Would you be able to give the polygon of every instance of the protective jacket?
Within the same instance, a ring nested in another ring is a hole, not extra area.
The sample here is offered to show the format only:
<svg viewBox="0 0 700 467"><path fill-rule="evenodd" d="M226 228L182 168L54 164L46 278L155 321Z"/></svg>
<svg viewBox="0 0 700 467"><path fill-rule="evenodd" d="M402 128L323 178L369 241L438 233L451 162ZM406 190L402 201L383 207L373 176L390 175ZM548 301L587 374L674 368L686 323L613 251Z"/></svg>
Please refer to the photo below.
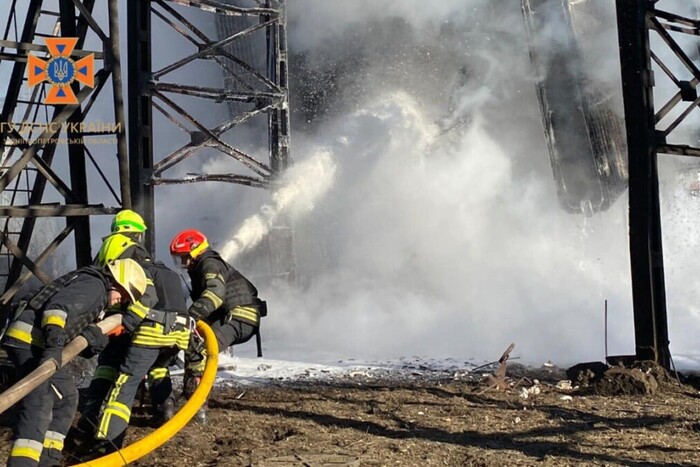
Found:
<svg viewBox="0 0 700 467"><path fill-rule="evenodd" d="M46 335L60 330L65 333L65 340L69 341L81 334L88 325L96 322L107 305L110 284L108 274L100 268L90 265L62 276L45 286L27 302L21 302L5 335L3 344L7 346L25 348L32 346L43 348Z"/></svg>
<svg viewBox="0 0 700 467"><path fill-rule="evenodd" d="M147 316L152 307L154 307L158 301L157 291L155 289L153 276L149 268L144 266L145 260L149 258L148 250L139 245L134 245L126 250L118 259L132 259L138 262L143 269L147 279L147 286L145 291L139 300L129 305L123 315L123 324L129 331L134 331ZM100 265L98 258L95 258L94 265Z"/></svg>
<svg viewBox="0 0 700 467"><path fill-rule="evenodd" d="M134 399L144 376L149 375L149 389L153 397L154 406L161 404L172 395L172 385L167 364L177 352L188 348L190 333L185 316L187 308L179 276L160 262L152 261L147 250L140 245L133 244L120 253L119 259L129 258L135 260L143 269L147 277L147 290L141 300L129 307L124 319L131 319L133 324L130 334L112 340L98 358L98 364L87 392L87 398L76 432L77 437L90 440L86 445L94 445L96 452L109 451L122 445L130 418ZM161 365L159 359L164 355L168 356Z"/></svg>
<svg viewBox="0 0 700 467"><path fill-rule="evenodd" d="M245 322L258 327L261 314L260 309L263 302L258 299L258 292L254 285L238 271L222 259L218 252L207 250L195 259L188 269L192 287L191 296L193 303L189 310L189 314L195 318L207 320L218 319L220 314L229 314L230 318Z"/></svg>
<svg viewBox="0 0 700 467"><path fill-rule="evenodd" d="M108 303L110 280L108 273L101 268L90 266L66 274L46 285L36 293L21 301L2 341L10 358L16 366L20 377L25 376L46 357L55 358L65 343L85 332L88 326L98 321ZM65 439L74 417L78 402L78 392L71 373L64 367L57 370L50 380L45 381L24 398L18 415L14 439L7 465L13 467L32 467L38 465L59 465Z"/></svg>

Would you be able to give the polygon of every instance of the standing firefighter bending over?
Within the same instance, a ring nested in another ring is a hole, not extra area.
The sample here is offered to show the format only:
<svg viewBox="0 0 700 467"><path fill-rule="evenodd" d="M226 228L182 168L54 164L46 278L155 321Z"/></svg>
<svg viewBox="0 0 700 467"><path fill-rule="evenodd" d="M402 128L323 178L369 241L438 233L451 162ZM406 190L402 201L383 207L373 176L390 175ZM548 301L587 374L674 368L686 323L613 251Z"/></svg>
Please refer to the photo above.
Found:
<svg viewBox="0 0 700 467"><path fill-rule="evenodd" d="M2 344L18 371L18 377L24 377L42 363L51 360L55 361L59 369L51 378L40 385L22 400L15 430L14 440L7 465L11 467L26 467L40 465L60 465L65 437L72 423L78 405L78 393L74 379L66 368L62 368L61 354L65 345L79 335L85 337L89 345L88 352L99 353L107 343L107 338L95 324L108 311L121 312L124 307L139 300L146 288L146 276L141 267L132 260L127 259L112 262L104 268L89 266L67 274L48 284L32 297L20 303L3 339Z"/></svg>
<svg viewBox="0 0 700 467"><path fill-rule="evenodd" d="M98 358L98 365L88 390L86 404L76 428L71 434L76 443L76 453L84 455L83 460L101 456L120 448L123 443L135 396L142 381L147 376L153 404L153 414L162 420L171 418L175 408L169 371L167 365L182 350L187 349L190 335L185 316L187 308L179 275L163 264L152 259L148 251L138 243L146 229L146 225L138 214L128 209L117 214L112 225L112 233L105 238L95 263L102 265L117 259L129 258L134 260L144 269L149 287L140 301L129 306L124 319L124 333L112 338Z"/></svg>
<svg viewBox="0 0 700 467"><path fill-rule="evenodd" d="M257 297L257 289L243 275L222 259L218 253L210 249L207 239L200 231L190 229L180 232L172 239L170 250L174 263L187 269L191 282L191 297L193 302L188 311L189 315L195 319L205 321L212 329L217 339L218 348L221 351L233 345L240 344L259 334L260 317L266 315L266 303ZM206 361L206 355L202 346L192 342L186 356L186 365L183 394L187 397L191 396L200 381ZM206 402L197 414L197 419L202 423L206 421Z"/></svg>

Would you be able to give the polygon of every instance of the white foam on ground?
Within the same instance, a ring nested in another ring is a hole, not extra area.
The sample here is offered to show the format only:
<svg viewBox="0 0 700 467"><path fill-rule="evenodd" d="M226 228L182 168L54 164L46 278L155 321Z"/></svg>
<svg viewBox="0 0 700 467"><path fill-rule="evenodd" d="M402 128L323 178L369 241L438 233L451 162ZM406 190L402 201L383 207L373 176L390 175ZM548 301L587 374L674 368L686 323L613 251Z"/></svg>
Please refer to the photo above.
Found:
<svg viewBox="0 0 700 467"><path fill-rule="evenodd" d="M220 354L217 385L240 384L260 384L277 382L324 381L348 378L377 379L424 378L447 378L464 374L486 362L463 361L449 358L441 359L414 357L382 361L366 361L346 360L324 363L313 363L262 358L232 357L226 354Z"/></svg>
<svg viewBox="0 0 700 467"><path fill-rule="evenodd" d="M319 363L261 358L232 356L222 353L219 357L219 369L216 386L245 385L254 385L290 382L331 382L341 380L378 381L414 379L420 380L433 379L456 379L470 375L476 376L481 373L490 373L495 370L495 365L480 368L490 362L446 358L407 357L394 360L373 361L347 360ZM700 354L673 355L674 365L678 371L700 371ZM508 363L514 363L512 358Z"/></svg>

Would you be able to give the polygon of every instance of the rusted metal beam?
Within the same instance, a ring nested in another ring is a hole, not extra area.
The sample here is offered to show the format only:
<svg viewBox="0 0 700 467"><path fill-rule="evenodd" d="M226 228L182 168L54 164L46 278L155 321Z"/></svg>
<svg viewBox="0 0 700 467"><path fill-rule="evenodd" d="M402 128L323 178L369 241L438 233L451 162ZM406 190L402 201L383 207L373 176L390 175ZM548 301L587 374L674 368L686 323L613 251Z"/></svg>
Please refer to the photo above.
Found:
<svg viewBox="0 0 700 467"><path fill-rule="evenodd" d="M46 259L50 256L72 231L73 227L72 223L69 223L47 246L38 256L34 262L37 266L41 266ZM8 305L12 299L22 286L32 275L31 271L25 271L18 279L13 282L11 286L7 287L5 291L0 298L0 305ZM7 316L2 316L0 321L4 322L7 318Z"/></svg>
<svg viewBox="0 0 700 467"><path fill-rule="evenodd" d="M515 346L515 344L511 343L498 360L499 365L493 374L487 376L483 382L487 385L487 389L493 388L501 390L507 389L506 377L507 371L507 362L511 353Z"/></svg>
<svg viewBox="0 0 700 467"><path fill-rule="evenodd" d="M649 32L653 19L652 8L647 0L616 0L623 94L629 161L629 219L630 251L636 354L638 360L654 360L665 368L670 368L670 356L666 304L659 195L653 85Z"/></svg>
<svg viewBox="0 0 700 467"><path fill-rule="evenodd" d="M111 70L112 84L112 89L114 100L114 113L115 123L121 123L117 135L117 153L120 187L121 203L126 208L132 208L132 203L130 190L129 175L128 143L126 133L126 124L124 108L124 98L121 74L120 38L117 0L108 0L109 32L110 36L109 47L107 51L109 56L105 66ZM101 171L99 172L107 182ZM111 185L107 183L111 191Z"/></svg>
<svg viewBox="0 0 700 467"><path fill-rule="evenodd" d="M169 2L185 6L192 7L222 15L241 16L245 15L276 14L278 10L267 8L245 8L214 1L210 0L168 0Z"/></svg>
<svg viewBox="0 0 700 467"><path fill-rule="evenodd" d="M274 24L276 20L271 20L250 27L244 30L230 36L224 39L202 48L201 50L184 58L153 73L153 79L158 80L163 76L188 64L199 58L204 58L208 55L216 51L216 49L221 48L241 38L249 35L257 31L265 28Z"/></svg>
<svg viewBox="0 0 700 467"><path fill-rule="evenodd" d="M46 285L51 279L26 255L24 251L18 248L16 244L9 239L9 237L2 232L0 232L0 241L23 265L27 267L32 274L38 278Z"/></svg>
<svg viewBox="0 0 700 467"><path fill-rule="evenodd" d="M192 142L174 151L155 164L153 172L154 176L158 176L168 169L190 156L197 150L206 145L215 143L214 137L205 137L203 140L196 143ZM259 114L267 112L271 110L272 106L268 105L247 113L239 115L211 130L211 134L218 137L232 128L247 121L251 118Z"/></svg>
<svg viewBox="0 0 700 467"><path fill-rule="evenodd" d="M56 217L79 216L100 215L115 214L122 208L118 207L106 207L102 204L88 205L81 205L57 204L51 204L0 206L0 216L23 217Z"/></svg>
<svg viewBox="0 0 700 467"><path fill-rule="evenodd" d="M49 140L55 136L64 122L67 122L70 117L75 111L78 106L65 106L55 117L52 122L57 124L57 128L47 125L47 127L23 153L23 154L0 178L0 192L4 191L7 187L9 183L15 179L37 153L38 149L42 146L39 142ZM92 93L92 89L85 87L77 94L78 102L83 102ZM109 72L103 69L96 73L95 78L96 83L104 82L107 78Z"/></svg>
<svg viewBox="0 0 700 467"><path fill-rule="evenodd" d="M151 182L153 185L184 184L202 182L212 182L210 181L221 182L234 183L247 186L259 188L269 188L270 184L268 180L251 177L243 175L229 174L198 174L180 178L166 178L154 177Z"/></svg>
<svg viewBox="0 0 700 467"><path fill-rule="evenodd" d="M266 104L273 101L279 102L285 97L283 93L264 92L260 91L241 92L231 91L224 88L216 88L160 82L151 83L151 89L160 92L168 92L210 99L220 102L227 100L243 102L260 102Z"/></svg>

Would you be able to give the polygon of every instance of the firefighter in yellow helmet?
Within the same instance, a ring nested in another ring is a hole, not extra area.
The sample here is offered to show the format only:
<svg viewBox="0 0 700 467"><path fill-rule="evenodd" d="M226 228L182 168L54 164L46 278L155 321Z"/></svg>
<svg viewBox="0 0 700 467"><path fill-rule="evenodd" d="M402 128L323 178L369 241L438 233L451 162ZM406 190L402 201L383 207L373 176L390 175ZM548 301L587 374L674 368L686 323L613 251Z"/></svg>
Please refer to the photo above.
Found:
<svg viewBox="0 0 700 467"><path fill-rule="evenodd" d="M186 318L186 303L179 275L161 263L151 259L149 253L127 234L145 230L145 225L138 222L139 216L131 211L122 211L116 216L112 226L122 230L106 237L98 254L97 261L101 265L117 258L133 258L143 267L149 279L150 301L132 304L129 310L133 319L127 333L112 339L110 343L99 356L98 365L88 390L86 406L74 434L85 448L89 448L88 458L102 455L122 446L134 398L143 379L148 376L154 415L166 420L173 416L175 407L168 364L179 351L187 349L190 333ZM130 213L128 217L119 215L126 212Z"/></svg>
<svg viewBox="0 0 700 467"><path fill-rule="evenodd" d="M105 267L88 266L69 273L51 282L19 304L14 311L14 316L2 341L3 346L18 370L18 376L24 377L45 361L54 361L59 370L48 380L41 384L21 401L16 423L14 438L7 465L14 467L26 467L40 465L60 465L66 435L72 423L78 405L78 392L72 375L62 364L61 356L64 345L79 335L85 337L89 344L88 352L94 354L102 350L107 343L107 338L95 324L100 319L106 309L121 311L125 305L137 301L146 290L146 278L143 270L136 262L128 259L111 262Z"/></svg>

